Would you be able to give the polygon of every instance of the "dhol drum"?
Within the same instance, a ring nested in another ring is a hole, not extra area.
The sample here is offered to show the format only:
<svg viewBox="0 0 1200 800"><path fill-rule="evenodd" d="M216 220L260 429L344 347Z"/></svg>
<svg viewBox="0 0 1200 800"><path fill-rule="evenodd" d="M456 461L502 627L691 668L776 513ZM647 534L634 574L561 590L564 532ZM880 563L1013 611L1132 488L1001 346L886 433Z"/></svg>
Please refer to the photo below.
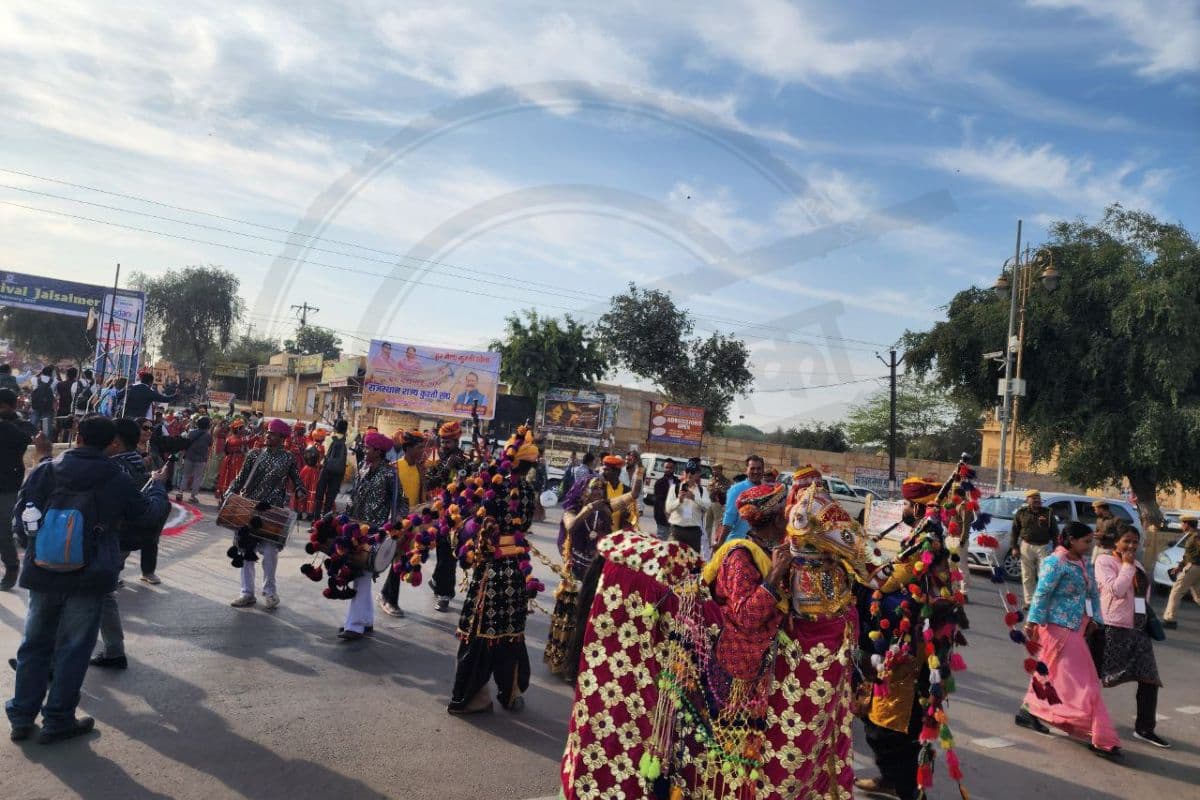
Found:
<svg viewBox="0 0 1200 800"><path fill-rule="evenodd" d="M227 497L219 510L216 522L218 526L237 531L244 527L248 528L251 536L282 548L286 543L297 517L296 512L287 508L267 506L243 496L234 494Z"/></svg>
<svg viewBox="0 0 1200 800"><path fill-rule="evenodd" d="M376 576L380 575L391 569L394 560L397 554L398 546L397 539L384 535L372 547L367 562L367 568Z"/></svg>

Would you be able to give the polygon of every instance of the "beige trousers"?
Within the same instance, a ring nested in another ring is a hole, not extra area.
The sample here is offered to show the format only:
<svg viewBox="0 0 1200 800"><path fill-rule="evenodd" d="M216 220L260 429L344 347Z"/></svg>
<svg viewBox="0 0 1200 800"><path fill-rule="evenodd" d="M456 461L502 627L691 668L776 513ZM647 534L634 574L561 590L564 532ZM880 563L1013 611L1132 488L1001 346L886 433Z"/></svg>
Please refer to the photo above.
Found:
<svg viewBox="0 0 1200 800"><path fill-rule="evenodd" d="M1200 605L1200 565L1187 565L1178 575L1172 587L1163 616L1164 620L1173 621L1184 594L1190 590L1194 602Z"/></svg>
<svg viewBox="0 0 1200 800"><path fill-rule="evenodd" d="M1021 541L1020 546L1021 570L1024 599L1026 608L1031 604L1037 586L1041 562L1053 552L1051 545L1036 545Z"/></svg>

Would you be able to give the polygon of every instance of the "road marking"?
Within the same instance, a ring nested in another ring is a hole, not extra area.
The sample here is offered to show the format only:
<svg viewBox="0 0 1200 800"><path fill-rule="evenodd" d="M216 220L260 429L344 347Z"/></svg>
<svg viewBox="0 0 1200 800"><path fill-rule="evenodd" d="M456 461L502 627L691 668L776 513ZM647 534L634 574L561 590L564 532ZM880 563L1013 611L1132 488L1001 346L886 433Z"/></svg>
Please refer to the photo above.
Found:
<svg viewBox="0 0 1200 800"><path fill-rule="evenodd" d="M1171 718L1167 716L1162 714L1157 714L1156 712L1156 721L1166 721L1170 719Z"/></svg>
<svg viewBox="0 0 1200 800"><path fill-rule="evenodd" d="M1193 715L1200 714L1200 706L1186 706L1177 708L1174 710L1182 714Z"/></svg>
<svg viewBox="0 0 1200 800"><path fill-rule="evenodd" d="M998 749L1012 746L1016 743L1001 737L990 737L988 738L976 739L972 741L972 744L988 749Z"/></svg>

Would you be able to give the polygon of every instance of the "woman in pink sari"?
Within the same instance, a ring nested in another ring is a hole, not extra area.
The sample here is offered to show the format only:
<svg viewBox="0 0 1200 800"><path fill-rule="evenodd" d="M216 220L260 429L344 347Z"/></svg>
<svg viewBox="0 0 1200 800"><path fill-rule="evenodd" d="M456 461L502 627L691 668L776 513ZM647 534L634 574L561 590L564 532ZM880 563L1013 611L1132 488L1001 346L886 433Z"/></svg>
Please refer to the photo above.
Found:
<svg viewBox="0 0 1200 800"><path fill-rule="evenodd" d="M1037 695L1031 683L1016 721L1022 726L1045 732L1044 722L1059 728L1072 737L1089 741L1093 752L1110 759L1121 758L1120 742L1103 699L1100 682L1085 636L1093 627L1102 623L1099 593L1092 566L1085 556L1092 550L1092 531L1083 523L1071 522L1061 532L1059 546L1042 564L1037 587L1028 614L1024 633L1030 641L1040 646L1040 659L1049 669L1049 678L1061 702L1053 704Z"/></svg>

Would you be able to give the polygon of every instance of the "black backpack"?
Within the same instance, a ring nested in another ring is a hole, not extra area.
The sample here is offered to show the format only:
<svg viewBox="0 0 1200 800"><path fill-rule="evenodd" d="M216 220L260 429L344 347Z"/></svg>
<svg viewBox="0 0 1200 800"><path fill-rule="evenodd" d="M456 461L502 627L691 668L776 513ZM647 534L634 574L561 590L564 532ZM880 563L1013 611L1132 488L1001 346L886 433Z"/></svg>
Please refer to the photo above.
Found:
<svg viewBox="0 0 1200 800"><path fill-rule="evenodd" d="M53 413L55 406L55 398L53 390L49 381L42 381L38 376L35 387L32 392L30 398L30 404L32 409L40 413Z"/></svg>
<svg viewBox="0 0 1200 800"><path fill-rule="evenodd" d="M73 410L77 413L83 414L87 412L90 401L92 397L93 391L91 383L81 379L78 383L78 387L75 394L72 405Z"/></svg>

